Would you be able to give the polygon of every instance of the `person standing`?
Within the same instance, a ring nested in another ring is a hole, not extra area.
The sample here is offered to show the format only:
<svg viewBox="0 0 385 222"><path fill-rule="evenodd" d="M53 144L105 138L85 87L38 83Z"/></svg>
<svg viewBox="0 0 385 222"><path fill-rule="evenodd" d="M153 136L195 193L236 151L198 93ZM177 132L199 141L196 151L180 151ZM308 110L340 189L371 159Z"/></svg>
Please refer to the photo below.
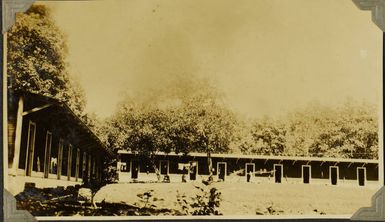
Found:
<svg viewBox="0 0 385 222"><path fill-rule="evenodd" d="M247 172L246 178L247 176L247 182L250 182L251 176L251 171Z"/></svg>

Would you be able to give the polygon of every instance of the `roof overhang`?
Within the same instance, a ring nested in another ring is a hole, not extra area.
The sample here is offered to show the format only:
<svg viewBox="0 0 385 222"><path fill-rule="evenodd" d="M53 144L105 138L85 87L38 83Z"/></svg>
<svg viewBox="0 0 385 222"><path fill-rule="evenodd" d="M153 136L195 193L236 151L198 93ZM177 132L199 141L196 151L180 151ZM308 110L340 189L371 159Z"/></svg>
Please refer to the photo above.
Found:
<svg viewBox="0 0 385 222"><path fill-rule="evenodd" d="M257 155L234 154L233 154L211 153L211 157L216 158L220 158L250 159L273 160L283 161L287 160L292 161L302 161L310 163L311 162L330 162L361 163L369 163L378 164L379 162L378 160L370 159L354 159L340 158L318 157L310 157L288 156L279 156ZM207 157L206 153L191 152L187 154L187 156L196 157ZM171 152L169 153L159 152L155 154L157 155L180 156L186 155L179 153ZM117 154L130 154L134 155L137 154L127 150L119 150Z"/></svg>
<svg viewBox="0 0 385 222"><path fill-rule="evenodd" d="M17 97L23 97L25 105L25 111L23 112L23 116L27 116L33 114L43 113L53 121L57 121L59 125L68 125L64 127L72 128L76 129L76 137L78 141L81 146L90 149L96 149L106 154L109 159L116 158L116 156L111 150L107 148L95 134L80 118L79 116L75 114L69 106L63 102L51 97L25 91L12 91L12 96Z"/></svg>

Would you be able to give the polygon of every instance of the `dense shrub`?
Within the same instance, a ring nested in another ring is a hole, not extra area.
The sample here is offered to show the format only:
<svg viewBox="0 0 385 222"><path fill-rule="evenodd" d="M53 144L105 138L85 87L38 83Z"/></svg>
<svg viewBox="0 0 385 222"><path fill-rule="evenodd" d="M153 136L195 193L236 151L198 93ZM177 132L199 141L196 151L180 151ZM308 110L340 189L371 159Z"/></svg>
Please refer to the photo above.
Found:
<svg viewBox="0 0 385 222"><path fill-rule="evenodd" d="M205 187L195 186L198 192L195 196L190 198L190 201L185 195L177 194L177 201L182 210L182 214L187 215L222 215L218 210L221 200L221 192L219 192L217 188L208 186Z"/></svg>

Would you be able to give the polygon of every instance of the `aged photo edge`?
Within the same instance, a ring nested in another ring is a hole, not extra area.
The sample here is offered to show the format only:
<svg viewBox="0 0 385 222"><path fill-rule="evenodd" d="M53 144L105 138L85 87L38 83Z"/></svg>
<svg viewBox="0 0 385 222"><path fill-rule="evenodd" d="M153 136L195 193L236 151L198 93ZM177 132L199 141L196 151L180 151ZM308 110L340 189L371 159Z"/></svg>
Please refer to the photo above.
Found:
<svg viewBox="0 0 385 222"><path fill-rule="evenodd" d="M1 63L3 66L3 78L2 85L3 89L2 102L3 107L2 111L3 121L2 127L3 159L3 168L1 176L3 177L2 183L3 187L3 218L7 221L37 221L62 220L61 218L45 217L38 217L34 218L28 211L20 210L16 210L16 200L7 190L7 176L8 171L7 146L7 96L6 57L6 32L11 27L14 22L16 13L26 11L36 0L2 0L2 8L1 12L2 22L2 39L3 59ZM383 135L383 101L380 97L379 140L380 147L379 156L379 182L381 187L372 198L372 206L364 206L351 216L350 219L354 221L381 221L385 219L385 186L383 186L385 181L384 168L384 149L383 144L384 140ZM372 20L384 33L385 29L385 1L381 0L352 0L352 4L355 3L359 10L371 11L372 16ZM291 216L286 217L284 216L242 217L211 217L209 218L224 219L283 219L316 219L316 218L328 220L339 219L349 219L349 214L323 217ZM121 220L154 219L160 217L137 217L133 218L123 217L99 217L95 218L85 217L71 217L71 220ZM203 219L208 217L197 218L197 217L162 217L159 219ZM62 0L48 0L51 1L64 1ZM383 88L381 88L381 93L383 96ZM383 34L383 39L385 38L385 34Z"/></svg>

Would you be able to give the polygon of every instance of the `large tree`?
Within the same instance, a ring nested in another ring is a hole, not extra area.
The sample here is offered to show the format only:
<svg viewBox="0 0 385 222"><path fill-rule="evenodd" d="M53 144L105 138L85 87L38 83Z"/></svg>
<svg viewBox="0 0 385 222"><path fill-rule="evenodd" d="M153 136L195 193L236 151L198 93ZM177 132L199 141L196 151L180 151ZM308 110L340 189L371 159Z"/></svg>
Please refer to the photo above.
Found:
<svg viewBox="0 0 385 222"><path fill-rule="evenodd" d="M194 129L193 133L188 133L192 139L192 143L194 146L189 151L205 152L207 155L209 175L212 176L212 166L211 153L226 153L230 151L231 145L235 140L235 133L237 122L237 120L233 112L226 107L213 93L198 93L197 95L186 101L181 111L183 117L189 124Z"/></svg>
<svg viewBox="0 0 385 222"><path fill-rule="evenodd" d="M346 158L355 158L374 159L378 158L378 135L379 131L378 124L378 113L375 106L366 103L362 104L354 103L349 102L335 109L334 112L329 112L328 115L323 113L324 119L319 119L315 123L319 130L312 136L313 140L309 147L309 151L312 155L317 156L339 157Z"/></svg>
<svg viewBox="0 0 385 222"><path fill-rule="evenodd" d="M169 153L171 150L170 140L168 134L170 126L169 113L154 106L148 106L134 102L132 99L126 98L112 118L108 119L103 131L108 134L105 139L108 145L116 151L121 149L125 150L129 150L140 155L148 160L160 179L160 173L158 168L155 163L155 157L157 153L162 152Z"/></svg>
<svg viewBox="0 0 385 222"><path fill-rule="evenodd" d="M241 145L241 150L245 153L250 154L273 155L281 155L285 152L286 139L285 134L286 136L286 131L285 127L282 123L269 119L265 119L254 122L250 128L250 138L246 136L244 141Z"/></svg>
<svg viewBox="0 0 385 222"><path fill-rule="evenodd" d="M295 111L282 118L278 121L269 118L262 120L256 120L249 129L249 133L243 137L243 142L240 147L243 153L248 153L268 155L272 154L277 155L302 156L334 157L343 158L363 158L372 159L378 158L378 113L375 106L365 103L361 104L357 102L348 102L338 106L330 107L317 104L313 104L301 110Z"/></svg>
<svg viewBox="0 0 385 222"><path fill-rule="evenodd" d="M157 91L154 96L149 96L153 100L144 99L141 101L138 99L126 98L119 106L118 110L113 117L109 120L105 130L108 134L106 139L111 147L119 149L129 149L142 155L153 158L157 152L163 152L168 153L172 151L187 154L191 152L204 152L208 154L209 170L210 174L212 169L210 154L213 153L228 152L233 141L236 122L235 116L221 101L214 87L202 80L189 80L187 85L185 78L182 85L175 82L159 95Z"/></svg>
<svg viewBox="0 0 385 222"><path fill-rule="evenodd" d="M84 93L80 86L74 81L68 73L66 60L67 52L65 37L55 23L51 16L49 8L43 5L34 5L24 13L17 14L16 24L9 30L7 38L8 54L7 58L8 84L8 89L24 90L48 96L53 97L68 104L77 115L82 116L83 110L85 104Z"/></svg>

